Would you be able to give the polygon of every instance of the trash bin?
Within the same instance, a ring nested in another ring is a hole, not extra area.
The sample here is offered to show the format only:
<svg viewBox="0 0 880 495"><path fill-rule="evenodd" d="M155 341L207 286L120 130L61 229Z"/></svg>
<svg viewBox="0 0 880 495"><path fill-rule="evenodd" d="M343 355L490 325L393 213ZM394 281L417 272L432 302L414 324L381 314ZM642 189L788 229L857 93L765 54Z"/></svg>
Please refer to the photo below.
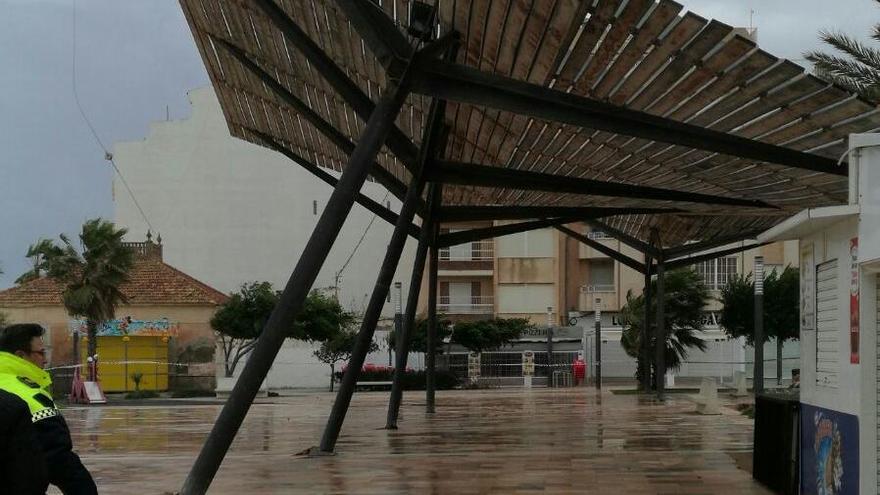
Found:
<svg viewBox="0 0 880 495"><path fill-rule="evenodd" d="M753 478L777 493L785 495L798 495L800 458L799 437L800 400L794 393L785 395L759 395L755 399L753 457Z"/></svg>

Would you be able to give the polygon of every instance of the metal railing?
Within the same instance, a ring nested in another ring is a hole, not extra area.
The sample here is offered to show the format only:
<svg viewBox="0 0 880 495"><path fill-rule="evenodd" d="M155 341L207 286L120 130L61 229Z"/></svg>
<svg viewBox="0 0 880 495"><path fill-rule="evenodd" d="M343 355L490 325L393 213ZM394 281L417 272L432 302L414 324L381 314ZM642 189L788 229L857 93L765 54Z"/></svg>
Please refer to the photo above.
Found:
<svg viewBox="0 0 880 495"><path fill-rule="evenodd" d="M458 246L453 249L448 248L441 248L439 252L439 259L442 261L490 261L494 259L494 245L492 241L478 241L469 243L470 249L467 249L468 243L464 246Z"/></svg>
<svg viewBox="0 0 880 495"><path fill-rule="evenodd" d="M617 290L615 284L593 284L591 285L582 286L582 292L587 293L613 293Z"/></svg>
<svg viewBox="0 0 880 495"><path fill-rule="evenodd" d="M466 302L454 301L448 296L439 296L437 311L444 314L492 314L494 310L494 298L491 296L470 296L470 303Z"/></svg>

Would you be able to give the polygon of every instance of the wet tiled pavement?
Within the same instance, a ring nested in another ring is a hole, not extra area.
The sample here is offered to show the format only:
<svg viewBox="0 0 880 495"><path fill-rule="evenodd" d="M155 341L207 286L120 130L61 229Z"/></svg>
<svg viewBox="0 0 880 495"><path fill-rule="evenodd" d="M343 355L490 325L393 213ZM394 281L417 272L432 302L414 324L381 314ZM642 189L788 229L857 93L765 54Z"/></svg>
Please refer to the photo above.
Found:
<svg viewBox="0 0 880 495"><path fill-rule="evenodd" d="M694 403L675 395L664 404L632 395L598 394L593 389L531 390L446 391L438 393L437 415L429 417L424 414L424 392L406 392L399 431L383 431L388 392L356 393L337 448L338 456L306 459L292 454L317 443L334 395L318 393L268 399L254 405L209 492L218 494L325 493L391 494L398 493L459 494L484 493L523 494L568 493L619 494L770 494L751 479L749 473L737 468L737 460L749 467L752 429L750 420L725 406L723 416L693 415ZM157 494L177 492L221 406L201 405L121 407L112 406L65 409L75 446L94 475L102 494Z"/></svg>

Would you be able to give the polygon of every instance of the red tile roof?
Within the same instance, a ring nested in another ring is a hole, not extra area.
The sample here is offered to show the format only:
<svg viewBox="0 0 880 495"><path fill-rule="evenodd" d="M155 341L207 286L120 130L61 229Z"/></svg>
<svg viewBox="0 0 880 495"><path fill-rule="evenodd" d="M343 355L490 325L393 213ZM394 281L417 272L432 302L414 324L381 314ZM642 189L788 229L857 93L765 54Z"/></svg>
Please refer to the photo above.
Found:
<svg viewBox="0 0 880 495"><path fill-rule="evenodd" d="M228 300L228 296L163 262L158 258L137 258L130 274L130 280L123 285L121 289L128 299L128 305L163 305L214 306L222 304ZM0 307L54 306L62 304L62 289L53 279L42 277L12 288L0 291Z"/></svg>

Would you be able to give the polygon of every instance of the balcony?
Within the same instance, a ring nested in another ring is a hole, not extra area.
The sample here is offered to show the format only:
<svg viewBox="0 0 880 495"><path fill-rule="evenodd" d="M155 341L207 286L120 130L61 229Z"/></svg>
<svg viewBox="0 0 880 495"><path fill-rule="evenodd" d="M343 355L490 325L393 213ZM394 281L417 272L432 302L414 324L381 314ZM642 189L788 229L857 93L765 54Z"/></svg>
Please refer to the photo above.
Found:
<svg viewBox="0 0 880 495"><path fill-rule="evenodd" d="M600 299L599 309L603 311L615 311L620 309L618 306L617 289L614 284L597 284L593 285L582 286L579 298L579 311L594 311L597 309L596 298Z"/></svg>
<svg viewBox="0 0 880 495"><path fill-rule="evenodd" d="M606 247L616 250L618 249L618 245L617 240L602 232L592 231L586 234L586 237L593 240ZM591 247L584 244L580 244L579 253L579 259L609 258L607 255Z"/></svg>
<svg viewBox="0 0 880 495"><path fill-rule="evenodd" d="M473 275L477 272L485 272L481 274L491 276L493 268L494 254L494 241L480 241L439 249L439 270L446 275Z"/></svg>
<svg viewBox="0 0 880 495"><path fill-rule="evenodd" d="M489 315L494 313L494 300L493 296L471 296L468 303L466 298L464 303L459 300L453 300L448 296L438 296L437 312L447 315Z"/></svg>

